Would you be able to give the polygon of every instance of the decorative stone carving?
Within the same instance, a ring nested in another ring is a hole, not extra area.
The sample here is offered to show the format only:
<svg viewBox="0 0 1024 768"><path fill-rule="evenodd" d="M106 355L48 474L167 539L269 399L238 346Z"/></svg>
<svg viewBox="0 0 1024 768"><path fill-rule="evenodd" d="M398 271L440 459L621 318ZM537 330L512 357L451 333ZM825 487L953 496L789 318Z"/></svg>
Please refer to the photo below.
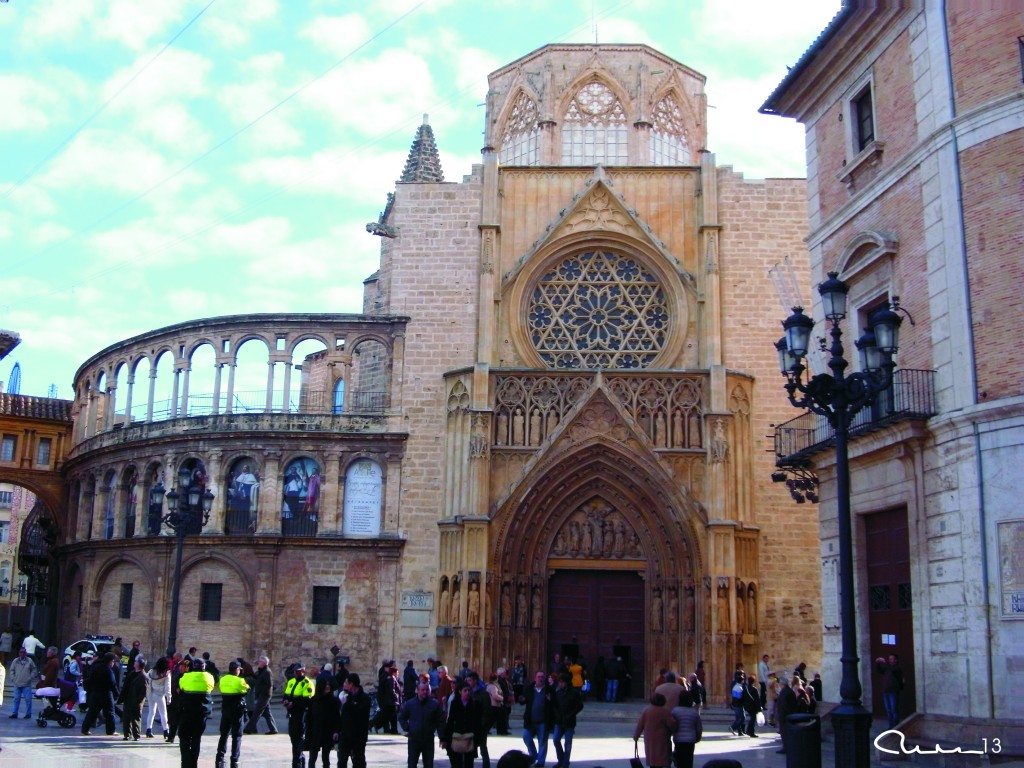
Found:
<svg viewBox="0 0 1024 768"><path fill-rule="evenodd" d="M575 510L555 534L551 553L554 557L581 559L608 557L618 559L629 557L642 557L639 536L621 513L602 500L594 499Z"/></svg>
<svg viewBox="0 0 1024 768"><path fill-rule="evenodd" d="M720 463L726 461L728 454L728 442L725 433L725 429L724 420L720 418L713 419L713 437L711 443L711 459L713 463Z"/></svg>

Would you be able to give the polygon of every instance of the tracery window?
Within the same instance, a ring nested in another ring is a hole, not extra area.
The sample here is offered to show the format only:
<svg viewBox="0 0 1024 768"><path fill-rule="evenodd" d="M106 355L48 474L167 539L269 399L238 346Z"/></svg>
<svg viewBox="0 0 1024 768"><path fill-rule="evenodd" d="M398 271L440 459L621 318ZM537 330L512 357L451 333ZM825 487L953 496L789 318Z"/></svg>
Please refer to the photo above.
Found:
<svg viewBox="0 0 1024 768"><path fill-rule="evenodd" d="M600 82L593 81L581 88L572 98L563 119L562 132L562 163L575 165L624 164L628 163L628 130L626 114L621 103L609 87Z"/></svg>
<svg viewBox="0 0 1024 768"><path fill-rule="evenodd" d="M664 289L653 274L637 259L609 251L589 251L565 258L542 276L533 291L527 312L531 341L545 363L551 368L634 369L648 367L664 348L669 330L670 314Z"/></svg>
<svg viewBox="0 0 1024 768"><path fill-rule="evenodd" d="M686 134L683 124L681 107L672 94L666 94L655 106L650 146L650 158L652 165L685 165L691 162Z"/></svg>
<svg viewBox="0 0 1024 768"><path fill-rule="evenodd" d="M538 113L536 102L525 93L521 92L517 98L508 117L498 156L499 162L504 165L525 166L536 166L539 161L539 140Z"/></svg>

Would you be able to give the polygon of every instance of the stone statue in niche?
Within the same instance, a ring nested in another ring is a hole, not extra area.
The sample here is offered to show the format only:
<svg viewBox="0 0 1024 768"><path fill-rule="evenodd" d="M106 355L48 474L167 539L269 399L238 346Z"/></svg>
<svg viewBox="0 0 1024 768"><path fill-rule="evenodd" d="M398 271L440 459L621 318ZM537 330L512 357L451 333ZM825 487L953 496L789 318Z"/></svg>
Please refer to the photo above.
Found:
<svg viewBox="0 0 1024 768"><path fill-rule="evenodd" d="M533 589L532 598L532 623L531 625L533 629L540 629L541 627L542 614L541 605L541 591L539 586L535 586Z"/></svg>
<svg viewBox="0 0 1024 768"><path fill-rule="evenodd" d="M726 461L728 453L728 443L726 438L723 419L717 418L714 420L713 435L711 445L711 455L712 461L718 463Z"/></svg>
<svg viewBox="0 0 1024 768"><path fill-rule="evenodd" d="M625 524L620 520L615 529L614 543L612 555L617 558L622 558L625 553Z"/></svg>
<svg viewBox="0 0 1024 768"><path fill-rule="evenodd" d="M695 627L695 589L692 587L686 587L685 592L684 611L683 615L684 629L691 632Z"/></svg>
<svg viewBox="0 0 1024 768"><path fill-rule="evenodd" d="M561 528L556 535L552 550L553 554L559 556L567 554L567 550L564 531Z"/></svg>
<svg viewBox="0 0 1024 768"><path fill-rule="evenodd" d="M676 410L673 415L673 423L672 446L676 448L684 447L684 435L682 414L680 410Z"/></svg>
<svg viewBox="0 0 1024 768"><path fill-rule="evenodd" d="M669 631L674 633L679 631L679 608L680 608L677 589L673 588L669 590L668 609L668 618L667 622Z"/></svg>
<svg viewBox="0 0 1024 768"><path fill-rule="evenodd" d="M500 606L500 626L511 626L513 609L509 585L507 582L501 585Z"/></svg>
<svg viewBox="0 0 1024 768"><path fill-rule="evenodd" d="M452 626L461 626L461 583L457 580L453 579L452 586L451 612L450 621Z"/></svg>
<svg viewBox="0 0 1024 768"><path fill-rule="evenodd" d="M467 610L468 608L467 623L468 626L479 626L481 613L481 599L478 582L471 582L469 586L469 592L467 598Z"/></svg>
<svg viewBox="0 0 1024 768"><path fill-rule="evenodd" d="M449 585L447 579L442 579L441 586L441 590L439 600L439 609L438 624L441 626L448 626L450 623L450 594Z"/></svg>
<svg viewBox="0 0 1024 768"><path fill-rule="evenodd" d="M743 583L739 582L737 586L736 604L737 608L736 614L737 628L738 633L742 634L746 632L746 610L745 589Z"/></svg>
<svg viewBox="0 0 1024 768"><path fill-rule="evenodd" d="M703 626L705 632L710 633L711 629L711 586L710 579L706 578L704 582L704 588L705 596L703 605L704 609L703 614Z"/></svg>
<svg viewBox="0 0 1024 768"><path fill-rule="evenodd" d="M662 631L663 625L662 619L663 607L663 603L662 594L660 589L655 589L652 596L651 607L651 629L658 632Z"/></svg>
<svg viewBox="0 0 1024 768"><path fill-rule="evenodd" d="M528 603L525 586L520 585L518 590L517 599L517 606L516 627L525 629L528 625Z"/></svg>
<svg viewBox="0 0 1024 768"><path fill-rule="evenodd" d="M581 527L582 529L582 539L581 543L582 553L585 556L590 556L593 552L593 534L592 527L589 520L584 520Z"/></svg>
<svg viewBox="0 0 1024 768"><path fill-rule="evenodd" d="M728 592L728 587L724 584L720 584L717 593L717 613L718 615L717 628L719 632L728 632L730 628L730 622Z"/></svg>
<svg viewBox="0 0 1024 768"><path fill-rule="evenodd" d="M569 524L569 554L574 557L579 555L580 543L580 531L579 524L575 521L571 521Z"/></svg>
<svg viewBox="0 0 1024 768"><path fill-rule="evenodd" d="M747 615L748 631L751 633L757 633L757 612L756 589L755 585L751 584L747 590Z"/></svg>
<svg viewBox="0 0 1024 768"><path fill-rule="evenodd" d="M643 549L642 549L639 537L634 530L631 535L629 554L631 557L638 558L643 558Z"/></svg>
<svg viewBox="0 0 1024 768"><path fill-rule="evenodd" d="M506 444L508 436L508 416L505 411L501 411L498 415L497 419L496 436L496 444L502 446Z"/></svg>
<svg viewBox="0 0 1024 768"><path fill-rule="evenodd" d="M513 415L513 434L512 445L519 446L524 445L524 416L522 411L520 408L516 408Z"/></svg>

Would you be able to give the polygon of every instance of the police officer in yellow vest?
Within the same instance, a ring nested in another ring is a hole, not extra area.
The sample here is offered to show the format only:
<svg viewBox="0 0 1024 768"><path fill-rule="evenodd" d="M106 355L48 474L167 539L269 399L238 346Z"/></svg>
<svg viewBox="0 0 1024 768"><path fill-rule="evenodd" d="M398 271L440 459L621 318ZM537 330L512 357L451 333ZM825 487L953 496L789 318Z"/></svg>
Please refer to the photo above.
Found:
<svg viewBox="0 0 1024 768"><path fill-rule="evenodd" d="M216 685L213 676L205 671L205 662L201 659L197 659L192 662L191 670L180 677L179 685L181 696L178 731L182 768L197 768L201 745L201 739L206 727L207 721L212 714L212 702L211 693Z"/></svg>
<svg viewBox="0 0 1024 768"><path fill-rule="evenodd" d="M237 768L240 755L242 732L247 719L245 699L249 686L242 676L241 665L236 661L231 661L228 668L228 674L221 677L218 686L221 694L222 708L222 715L220 723L220 736L216 756L216 768L223 768L228 736L231 735L231 755L230 762L231 768Z"/></svg>
<svg viewBox="0 0 1024 768"><path fill-rule="evenodd" d="M306 676L305 666L300 664L294 671L293 676L286 684L283 697L285 707L288 713L288 731L292 746L292 768L305 768L305 756L303 752L307 710L314 693L314 687L312 683Z"/></svg>

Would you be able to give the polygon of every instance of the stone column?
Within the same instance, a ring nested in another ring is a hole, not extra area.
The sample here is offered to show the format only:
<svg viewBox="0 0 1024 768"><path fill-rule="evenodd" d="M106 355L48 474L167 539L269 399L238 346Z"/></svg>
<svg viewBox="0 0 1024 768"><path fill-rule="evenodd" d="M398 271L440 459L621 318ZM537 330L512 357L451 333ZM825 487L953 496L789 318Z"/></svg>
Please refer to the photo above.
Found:
<svg viewBox="0 0 1024 768"><path fill-rule="evenodd" d="M280 481L281 465L281 451L270 451L265 454L265 464L262 478L258 512L257 533L264 535L280 535L281 529L281 518L282 498Z"/></svg>
<svg viewBox="0 0 1024 768"><path fill-rule="evenodd" d="M126 380L127 386L127 390L125 408L125 427L131 426L132 418L131 414L132 410L133 393L135 378L134 373L129 373Z"/></svg>
<svg viewBox="0 0 1024 768"><path fill-rule="evenodd" d="M340 451L332 450L326 452L324 472L320 498L319 517L320 524L318 530L319 534L336 535L341 533L340 491L343 482L340 473Z"/></svg>
<svg viewBox="0 0 1024 768"><path fill-rule="evenodd" d="M207 487L215 496L209 522L203 532L204 535L215 535L220 536L224 534L227 496L226 488L223 482L222 451L214 450L209 453L209 462L207 466Z"/></svg>
<svg viewBox="0 0 1024 768"><path fill-rule="evenodd" d="M152 422L153 418L153 413L155 393L155 387L157 376L157 371L156 366L152 365L149 372L149 382L148 399L146 421L148 423Z"/></svg>

